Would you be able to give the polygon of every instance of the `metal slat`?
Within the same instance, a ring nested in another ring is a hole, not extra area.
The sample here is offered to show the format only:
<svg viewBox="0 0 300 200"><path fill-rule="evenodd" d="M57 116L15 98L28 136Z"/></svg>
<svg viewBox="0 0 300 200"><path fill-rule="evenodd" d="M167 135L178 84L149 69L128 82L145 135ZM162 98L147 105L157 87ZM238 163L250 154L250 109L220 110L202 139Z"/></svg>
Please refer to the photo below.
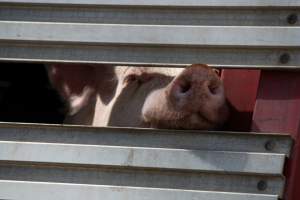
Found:
<svg viewBox="0 0 300 200"><path fill-rule="evenodd" d="M15 142L10 142L0 141L0 160L4 161L19 162L54 163L81 165L97 165L127 167L158 168L167 169L190 170L211 171L231 173L246 173L269 174L282 174L285 155L281 154L248 153L232 152L205 151L177 149L153 148L129 147L104 146L98 145L82 145L43 143Z"/></svg>
<svg viewBox="0 0 300 200"><path fill-rule="evenodd" d="M0 140L5 141L28 142L53 143L75 144L96 145L122 146L131 147L166 148L203 150L214 151L256 152L265 153L277 153L289 156L292 141L289 135L268 134L252 133L248 133L212 131L172 130L144 129L133 128L91 127L59 125L26 124L14 123L0 123ZM267 147L271 145L271 148Z"/></svg>
<svg viewBox="0 0 300 200"><path fill-rule="evenodd" d="M282 196L284 180L281 167L276 174L261 174L261 167L265 171L271 170L285 159L285 155L289 154L291 143L289 136L268 134L217 132L170 130L137 129L121 128L110 128L32 124L0 123L0 130L0 180L29 181L38 181L42 182L84 184L130 187L143 187L150 188L229 192L238 193L268 194ZM267 184L266 188L260 189L259 184ZM275 163L268 163L275 156ZM250 156L243 160L240 155ZM209 169L202 171L207 163ZM251 164L254 171L248 171ZM235 171L230 167L226 169L230 165L234 166ZM218 169L218 163L221 163L222 167ZM282 154L275 154L271 152L278 152ZM257 159L256 155L262 159ZM279 155L280 160L276 160Z"/></svg>
<svg viewBox="0 0 300 200"><path fill-rule="evenodd" d="M224 68L236 68L269 69L299 69L300 59L300 49L262 49L264 48L254 49L224 48L199 48L177 47L166 47L162 46L156 47L150 47L110 46L80 45L59 44L55 45L22 43L8 43L0 43L0 61L27 62L61 62L84 63L112 63L118 65L138 65L161 66L169 67L178 66L184 66L195 63L206 63L215 67ZM279 61L284 54L289 54L289 60L284 65Z"/></svg>
<svg viewBox="0 0 300 200"><path fill-rule="evenodd" d="M184 65L194 63L204 63L225 68L228 67L236 67L289 69L298 69L300 62L300 41L298 35L300 35L300 28L293 27L289 28L275 27L237 27L173 26L108 25L80 24L17 22L0 22L1 30L5 30L0 33L0 40L2 40L0 51L0 60L10 61L67 62L82 62L128 64L155 64L160 65L164 64L169 66L180 65ZM282 56L289 54L286 62L282 63ZM221 31L226 31L227 35L220 37Z"/></svg>
<svg viewBox="0 0 300 200"><path fill-rule="evenodd" d="M46 164L44 165L40 164L29 165L23 164L0 164L0 180L32 181L64 183L85 184L137 187L164 188L175 189L195 190L208 191L230 192L245 193L270 194L282 196L282 192L284 188L284 178L280 176L271 176L232 174L188 172L154 170L136 169L138 168L131 169L95 167L82 167L58 166ZM263 181L268 185L262 190L258 188L259 183Z"/></svg>
<svg viewBox="0 0 300 200"><path fill-rule="evenodd" d="M238 0L234 1L179 1L175 0L163 1L93 1L73 0L63 1L56 0L42 1L38 0L28 1L6 1L0 0L0 20L19 20L14 28L9 25L18 35L5 35L0 46L0 61L47 62L108 63L134 65L154 65L181 66L196 63L205 63L222 68L299 69L300 61L299 36L298 21L289 23L289 17L299 15L299 1L281 1L277 0L259 1ZM54 27L47 23L42 25L34 23L35 29L31 29L31 24L23 24L23 20L50 22L69 22L66 24L53 23ZM27 31L29 38L22 38L25 30L19 31L25 27L30 27ZM36 35L46 36L36 41ZM89 24L70 24L70 22L87 23ZM5 25L1 29L10 28ZM210 27L216 24L220 27ZM97 34L100 28L102 34ZM120 25L106 25L113 23ZM43 28L48 29L43 32ZM34 40L34 44L30 40Z"/></svg>
<svg viewBox="0 0 300 200"><path fill-rule="evenodd" d="M30 45L26 44L18 45L0 43L0 61L27 62L55 62L64 63L68 62L75 63L102 63L120 65L154 66L177 67L187 66L194 63L206 63L214 67L221 68L240 68L282 70L288 69L292 70L299 69L300 57L300 50L295 50L277 49L273 50L267 49L252 50L246 49L208 49L186 48L170 48L166 47L150 48L145 47L101 46L100 47L83 45L84 46L48 45ZM286 64L282 65L279 60L286 52L290 57L290 61Z"/></svg>
<svg viewBox="0 0 300 200"><path fill-rule="evenodd" d="M198 132L189 132L180 137L181 131L173 133L169 131L118 129L68 127L16 125L1 124L0 129L0 199L84 199L87 195L91 199L161 199L247 200L254 199L268 200L282 197L284 181L282 173L285 156L289 156L291 141L287 136L234 134L230 133ZM286 2L277 0L257 1L236 0L232 1L172 0L135 1L131 0L114 0L110 1L98 0L52 0L6 1L0 0L0 30L5 30L0 32L0 60L50 62L54 61L73 62L180 65L200 62L227 67L239 67L244 66L256 68L299 69L300 57L299 23L288 24L287 17L291 14L299 15L300 2L295 0ZM10 22L13 20L28 20L34 22ZM286 62L282 62L282 56L289 54ZM109 25L113 23L120 25Z"/></svg>
<svg viewBox="0 0 300 200"><path fill-rule="evenodd" d="M0 3L0 20L5 21L28 21L51 22L87 23L118 24L133 24L156 25L191 25L228 26L299 26L299 22L296 21L290 25L288 18L292 15L300 15L300 11L294 8L287 9L287 8L270 9L258 8L246 8L241 10L236 8L206 8L201 7L196 9L192 7L188 8L183 7L177 8L134 7L109 7L81 6L71 7L68 5L46 5L48 6L31 4L19 5L4 5Z"/></svg>
<svg viewBox="0 0 300 200"><path fill-rule="evenodd" d="M111 186L96 186L90 185L68 184L49 183L29 182L7 181L0 181L0 199L9 199L38 200L42 199L44 200L48 200L59 199L57 200L71 199L75 200L84 199L88 196L90 200L98 199L115 200L131 199L132 200L175 200L190 199L213 200L277 200L277 196L275 195L246 194L238 193L196 191L178 190L170 189L158 189L125 187Z"/></svg>
<svg viewBox="0 0 300 200"><path fill-rule="evenodd" d="M300 48L300 27L239 27L220 27L216 26L212 27L206 26L158 26L136 25L114 25L59 23L20 22L6 22L2 21L0 24L0 40L5 41L25 41L29 42L52 43L91 44L124 45L140 45L163 46L167 45L172 46L189 46L242 47L274 47L278 48L283 47L296 48Z"/></svg>
<svg viewBox="0 0 300 200"><path fill-rule="evenodd" d="M27 3L42 4L57 4L80 5L95 5L118 6L162 6L171 7L176 6L189 7L193 6L194 7L209 7L213 6L220 7L229 7L227 6L234 7L291 7L300 6L300 2L297 0L281 1L283 0L263 0L265 1L257 0L216 0L212 1L202 0L184 0L186 1L178 0L150 0L152 1L146 0L138 0L140 1L132 0L109 0L111 1L103 0L91 0L87 1L83 0L25 0L27 1L21 0L0 0L1 3L19 3L23 4Z"/></svg>
<svg viewBox="0 0 300 200"><path fill-rule="evenodd" d="M208 198L233 199L271 197L275 199L282 197L284 185L284 177L282 177L282 168L285 157L290 153L291 139L286 135L222 132L167 130L88 127L62 125L44 125L9 123L0 123L0 180L9 180L14 183L19 181L42 182L42 184L58 185L54 190L58 193L66 185L73 185L87 187L131 188L136 187L140 190L172 191L205 193L205 195L198 198L205 199L207 194L227 194L219 197L215 196ZM91 199L107 194L104 190L99 190L97 194L87 190ZM138 194L130 192L128 198L139 198ZM35 195L35 186L25 189ZM9 192L2 198L17 197L9 196L10 192L4 188L3 192ZM18 195L26 195L18 191ZM28 193L28 198L34 197ZM187 200L193 197L186 196ZM78 192L84 194L83 190Z"/></svg>

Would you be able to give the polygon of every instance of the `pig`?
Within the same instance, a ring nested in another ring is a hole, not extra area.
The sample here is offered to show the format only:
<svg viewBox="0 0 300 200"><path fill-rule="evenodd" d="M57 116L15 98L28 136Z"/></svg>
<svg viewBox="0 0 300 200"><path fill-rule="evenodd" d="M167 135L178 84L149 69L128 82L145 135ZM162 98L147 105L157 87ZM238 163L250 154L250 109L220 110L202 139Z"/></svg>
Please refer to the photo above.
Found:
<svg viewBox="0 0 300 200"><path fill-rule="evenodd" d="M224 92L223 84L217 72L213 69L204 64L194 64L185 68L134 67L126 66L98 65L85 64L54 64L47 67L49 78L53 86L64 100L68 106L68 112L64 123L99 126L112 126L175 129L187 129L212 130L221 127L228 117L229 112Z"/></svg>

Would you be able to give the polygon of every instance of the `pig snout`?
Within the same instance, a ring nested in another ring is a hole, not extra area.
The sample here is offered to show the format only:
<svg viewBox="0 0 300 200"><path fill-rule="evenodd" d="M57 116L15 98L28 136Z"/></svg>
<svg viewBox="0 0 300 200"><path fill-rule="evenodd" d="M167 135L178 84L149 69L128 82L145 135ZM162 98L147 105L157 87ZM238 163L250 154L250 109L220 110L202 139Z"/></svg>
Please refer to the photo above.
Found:
<svg viewBox="0 0 300 200"><path fill-rule="evenodd" d="M167 96L167 101L170 105L169 106L178 111L187 112L194 112L201 111L201 106L202 108L204 103L209 105L218 103L223 104L224 96L223 88L220 79L215 75L213 71L209 71L204 67L200 66L193 66L186 69L177 77L173 80L165 91Z"/></svg>
<svg viewBox="0 0 300 200"><path fill-rule="evenodd" d="M151 93L146 100L142 112L143 120L152 127L161 128L201 129L214 129L222 125L228 117L228 110L222 82L214 70L206 65L199 64L188 67L184 70L176 77L166 87Z"/></svg>

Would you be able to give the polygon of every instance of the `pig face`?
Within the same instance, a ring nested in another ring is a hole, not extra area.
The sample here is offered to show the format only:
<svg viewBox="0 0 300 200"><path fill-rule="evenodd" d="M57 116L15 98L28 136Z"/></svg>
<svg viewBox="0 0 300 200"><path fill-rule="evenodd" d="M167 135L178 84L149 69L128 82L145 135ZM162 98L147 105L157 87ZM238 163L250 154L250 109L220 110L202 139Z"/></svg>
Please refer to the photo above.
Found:
<svg viewBox="0 0 300 200"><path fill-rule="evenodd" d="M216 72L211 68L206 65L200 64L190 66L184 69L174 68L128 67L123 66L93 65L84 65L65 64L61 65L53 65L48 67L49 77L53 85L65 100L69 106L68 116L65 123L80 124L89 124L97 126L149 127L154 128L199 129L213 129L222 125L228 117L228 111L222 82Z"/></svg>

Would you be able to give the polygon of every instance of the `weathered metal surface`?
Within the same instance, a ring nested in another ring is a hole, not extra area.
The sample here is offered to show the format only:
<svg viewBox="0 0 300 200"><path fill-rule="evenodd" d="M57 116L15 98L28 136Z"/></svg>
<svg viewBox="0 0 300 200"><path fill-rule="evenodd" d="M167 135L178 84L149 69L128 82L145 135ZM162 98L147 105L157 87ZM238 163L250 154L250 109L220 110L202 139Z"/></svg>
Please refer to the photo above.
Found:
<svg viewBox="0 0 300 200"><path fill-rule="evenodd" d="M132 0L112 0L108 1L104 0L91 0L87 1L83 0L0 0L0 2L5 3L21 3L26 4L24 3L47 4L57 4L80 5L95 5L118 6L164 6L169 7L180 6L185 7L183 6L190 7L209 7L213 6L218 7L245 7L243 6L250 7L300 7L300 2L297 0L282 1L280 0L263 0L265 1L257 0L216 0L212 1L202 0L184 0L186 1L178 0L163 0L165 1L157 0L150 0L152 1L144 0L138 0L140 1Z"/></svg>
<svg viewBox="0 0 300 200"><path fill-rule="evenodd" d="M59 43L66 44L70 43L76 45L84 44L103 45L128 45L175 46L187 46L194 47L198 46L205 47L209 46L222 47L242 47L246 48L253 47L271 47L282 48L286 47L295 48L300 48L300 28L292 27L240 27L229 26L223 27L214 26L212 27L208 26L204 27L200 26L166 26L130 25L85 24L63 23L50 23L28 22L6 22L2 21L0 24L0 41L22 41L40 43Z"/></svg>
<svg viewBox="0 0 300 200"><path fill-rule="evenodd" d="M265 200L282 198L284 181L282 174L284 159L290 153L291 139L286 136L218 132L170 131L110 128L93 128L26 125L16 124L1 124L0 132L0 199L81 199L87 196L91 199L180 199L203 199L242 200L258 199ZM195 63L207 63L218 67L231 68L300 69L300 32L298 19L300 4L299 0L285 1L278 0L256 1L243 0L223 1L189 0L185 1L173 0L143 0L139 1L127 0L91 0L87 1L81 0L0 0L0 60L14 61L136 64L179 66Z"/></svg>
<svg viewBox="0 0 300 200"><path fill-rule="evenodd" d="M253 152L283 154L289 156L292 143L291 138L287 135L279 135L275 133L271 134L228 132L216 131L168 130L148 129L126 128L117 128L89 127L79 126L57 125L27 124L13 123L0 123L0 141L50 143L77 144L89 145L118 146L134 147L157 148L203 150L216 151ZM267 150L264 146L271 141L275 144L273 149Z"/></svg>
<svg viewBox="0 0 300 200"><path fill-rule="evenodd" d="M124 167L158 168L165 169L189 170L212 171L231 173L243 173L282 174L285 155L281 154L275 154L226 152L190 150L178 149L152 148L130 147L105 146L99 145L82 145L64 144L16 142L3 142L0 142L0 160L6 161L19 162L55 163L60 164L88 165L98 165Z"/></svg>
<svg viewBox="0 0 300 200"><path fill-rule="evenodd" d="M256 49L222 48L213 48L179 47L172 47L160 46L156 47L128 46L101 46L89 45L51 44L37 44L20 42L0 43L0 60L4 61L49 62L64 62L87 63L104 63L145 65L172 66L181 66L196 63L206 63L210 65L222 68L250 68L277 69L299 69L300 57L300 49L268 49L260 48ZM288 52L291 58L289 62L285 64L280 64L280 55Z"/></svg>
<svg viewBox="0 0 300 200"><path fill-rule="evenodd" d="M102 185L112 185L136 187L165 188L191 190L214 191L226 192L249 193L282 195L284 181L283 177L277 176L246 175L236 174L231 174L213 173L205 172L201 173L197 172L187 172L139 169L135 168L125 168L101 167L87 167L64 166L35 164L31 165L22 163L14 164L2 163L0 166L0 180L34 181L45 182L69 183ZM263 190L259 190L258 185L262 181L267 182L267 187Z"/></svg>
<svg viewBox="0 0 300 200"><path fill-rule="evenodd" d="M181 26L157 26L135 25L97 25L89 24L20 22L0 22L1 31L0 36L1 45L0 50L0 60L18 60L51 61L86 62L102 63L153 64L176 64L205 63L213 65L220 65L224 67L235 65L254 65L254 67L266 66L278 66L277 69L284 68L289 68L293 69L300 64L300 40L298 36L300 33L300 28L291 28L271 27L267 28L253 27L215 27ZM284 63L282 63L282 55L288 55L289 59ZM226 32L221 38L219 32Z"/></svg>
<svg viewBox="0 0 300 200"><path fill-rule="evenodd" d="M86 199L87 196L89 200L103 199L108 200L122 200L126 199L137 200L181 200L185 199L218 200L277 200L277 195L270 195L239 193L217 192L179 190L171 189L166 189L146 188L111 186L68 184L51 183L31 182L7 181L0 181L0 198L11 199L36 200L44 199L45 200L51 200L55 199L64 200L71 199L75 200Z"/></svg>
<svg viewBox="0 0 300 200"><path fill-rule="evenodd" d="M222 68L252 68L275 69L299 69L300 61L299 23L297 19L300 13L299 1L212 1L137 1L55 1L37 1L0 1L0 10L1 30L8 30L2 32L0 54L0 60L5 61L101 63L108 63L134 65L151 65L182 66L194 63L205 63Z"/></svg>
<svg viewBox="0 0 300 200"><path fill-rule="evenodd" d="M175 7L161 8L145 6L131 7L113 6L92 6L84 5L80 6L58 5L39 5L27 3L26 4L10 5L4 4L0 2L0 20L7 21L28 21L51 22L89 23L114 24L131 24L164 25L195 25L224 26L228 25L233 26L299 26L299 20L295 20L295 16L300 16L300 12L299 9L291 8L283 8L283 7L275 9L265 8L254 8L248 7L241 10L241 9L229 7L201 7L197 8L191 7Z"/></svg>
<svg viewBox="0 0 300 200"><path fill-rule="evenodd" d="M52 189L58 192L68 185L83 186L71 192L78 193L92 192L89 196L96 199L91 190L80 189L91 187L119 187L129 191L130 199L139 197L136 192L132 192L130 188L134 187L145 192L146 196L151 194L151 188L156 191L184 191L205 194L201 199L211 198L218 199L235 198L240 199L255 198L262 199L271 197L275 199L283 195L284 180L282 173L285 156L289 156L291 141L287 135L223 132L165 130L92 127L4 123L0 123L0 180L11 180L13 184L20 183L14 181L27 181L30 186L30 191L40 193L47 196L49 191L38 191L39 186L32 183L36 182L49 183L58 186ZM18 198L8 190L0 189L0 198ZM106 194L106 190L98 189L99 194ZM207 194L223 194L219 196L208 197ZM118 198L110 189L111 198ZM18 191L16 195L31 195ZM9 182L4 182L2 188L6 187ZM269 143L272 143L271 148L267 148ZM191 199L191 196L181 197Z"/></svg>

